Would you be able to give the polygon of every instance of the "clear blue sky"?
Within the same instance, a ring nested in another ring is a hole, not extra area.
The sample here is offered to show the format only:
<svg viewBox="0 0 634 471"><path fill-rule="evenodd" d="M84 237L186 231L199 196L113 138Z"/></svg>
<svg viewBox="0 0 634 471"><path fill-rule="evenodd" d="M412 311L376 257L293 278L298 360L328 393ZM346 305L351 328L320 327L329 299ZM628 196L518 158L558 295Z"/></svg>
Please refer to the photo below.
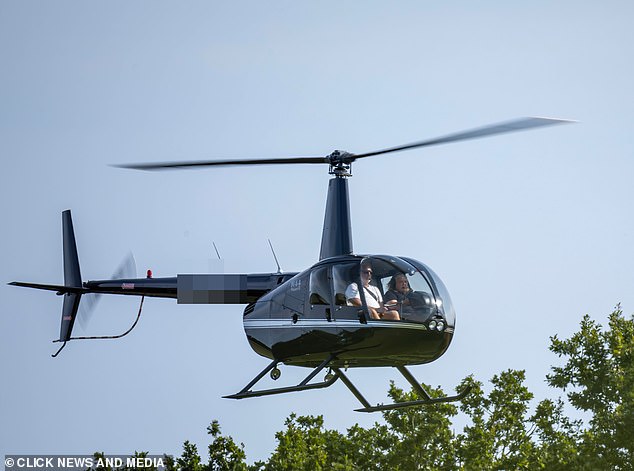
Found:
<svg viewBox="0 0 634 471"><path fill-rule="evenodd" d="M440 2L153 2L0 1L0 200L2 204L0 314L2 387L0 391L0 453L132 453L135 449L178 454L187 438L206 453L206 424L218 418L224 432L245 443L249 459L265 459L274 447L274 436L290 413L325 415L326 425L343 430L357 422L368 426L381 416L355 413L356 400L340 383L327 390L241 401L220 398L242 388L268 362L250 350L241 326L242 306L179 306L171 300L147 300L138 329L121 341L71 343L57 360L50 358L59 329L61 299L51 294L5 286L8 281L62 282L60 212L72 208L84 280L108 277L128 250L135 254L140 276L149 268L158 276L207 271L214 266L212 240L220 247L226 272L263 272L276 270L266 239L272 240L284 270L302 270L317 260L328 176L325 168L302 166L145 173L111 168L108 164L185 159L279 157L328 154L336 148L361 153L521 116L551 116L580 120L575 124L392 155L356 164L350 186L356 251L401 254L425 261L445 280L457 309L457 329L450 351L434 364L411 368L420 379L449 391L468 373L483 381L506 368L527 369L527 383L539 398L556 395L543 381L556 358L548 352L549 335L571 335L585 312L602 321L619 301L628 314L634 310L633 126L634 120L634 5L628 1ZM125 329L135 316L137 303L129 299L108 299L99 304L88 333L115 333ZM350 376L373 402L384 401L390 378L398 377L389 369L351 371ZM386 218L398 221L400 229L388 231L376 226ZM296 380L307 371L284 368L282 379Z"/></svg>

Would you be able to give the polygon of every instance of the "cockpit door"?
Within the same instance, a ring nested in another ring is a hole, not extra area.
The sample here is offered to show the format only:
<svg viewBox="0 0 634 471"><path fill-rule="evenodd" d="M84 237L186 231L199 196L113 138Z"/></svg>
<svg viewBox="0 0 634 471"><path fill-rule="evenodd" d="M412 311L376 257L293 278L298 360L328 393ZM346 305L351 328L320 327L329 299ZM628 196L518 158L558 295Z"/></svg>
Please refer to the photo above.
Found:
<svg viewBox="0 0 634 471"><path fill-rule="evenodd" d="M352 283L360 284L359 269L359 262L348 262L332 266L332 275L334 291L333 302L333 309L334 317L338 320L360 320L365 321L366 317L363 307L356 306L352 306L347 299L346 292Z"/></svg>
<svg viewBox="0 0 634 471"><path fill-rule="evenodd" d="M305 304L307 296L308 286L308 275L304 273L296 276L289 282L289 286L286 292L284 307L289 311L292 319L296 320L304 318L305 308Z"/></svg>
<svg viewBox="0 0 634 471"><path fill-rule="evenodd" d="M308 308L309 307L308 317L312 319L321 319L332 320L332 287L330 269L329 265L315 268L311 271L309 279Z"/></svg>

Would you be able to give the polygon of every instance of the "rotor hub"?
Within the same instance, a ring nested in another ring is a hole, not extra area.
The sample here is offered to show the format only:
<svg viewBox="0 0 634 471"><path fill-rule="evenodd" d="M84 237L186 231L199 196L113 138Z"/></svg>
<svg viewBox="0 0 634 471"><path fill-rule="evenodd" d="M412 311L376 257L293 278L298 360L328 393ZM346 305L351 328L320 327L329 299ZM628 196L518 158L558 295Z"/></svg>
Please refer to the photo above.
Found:
<svg viewBox="0 0 634 471"><path fill-rule="evenodd" d="M354 161L354 154L345 151L335 150L326 158L330 166L329 170L329 174L334 175L338 177L348 177L352 176L351 169L352 162Z"/></svg>

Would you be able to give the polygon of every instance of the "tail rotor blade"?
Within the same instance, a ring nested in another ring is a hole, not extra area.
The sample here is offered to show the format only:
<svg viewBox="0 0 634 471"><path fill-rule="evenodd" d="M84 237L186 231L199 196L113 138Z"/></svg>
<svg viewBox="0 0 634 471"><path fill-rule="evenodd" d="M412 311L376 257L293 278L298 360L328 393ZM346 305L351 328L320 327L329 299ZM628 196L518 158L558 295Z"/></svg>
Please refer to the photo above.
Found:
<svg viewBox="0 0 634 471"><path fill-rule="evenodd" d="M77 318L83 330L85 331L89 324L95 309L101 298L103 295L98 293L92 294L84 295L84 299L79 308ZM110 279L136 278L137 274L136 263L133 255L131 252L126 255L112 275Z"/></svg>
<svg viewBox="0 0 634 471"><path fill-rule="evenodd" d="M116 270L113 273L111 279L136 278L137 276L137 271L135 259L132 253L130 251L120 263Z"/></svg>
<svg viewBox="0 0 634 471"><path fill-rule="evenodd" d="M96 306L101 298L102 294L95 294L87 293L83 298L78 310L77 319L82 329L86 331L90 322Z"/></svg>

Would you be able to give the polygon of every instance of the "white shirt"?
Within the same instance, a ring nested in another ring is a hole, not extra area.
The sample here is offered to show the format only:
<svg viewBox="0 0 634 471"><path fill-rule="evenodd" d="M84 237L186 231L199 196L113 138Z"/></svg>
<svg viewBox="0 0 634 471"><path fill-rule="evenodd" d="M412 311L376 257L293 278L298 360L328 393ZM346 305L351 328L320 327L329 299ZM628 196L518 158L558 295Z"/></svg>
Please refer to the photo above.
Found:
<svg viewBox="0 0 634 471"><path fill-rule="evenodd" d="M365 293L364 293L366 304L367 302L368 307L379 308L381 307L382 297L379 289L376 286L371 285L364 287ZM349 300L356 298L361 299L357 283L352 283L346 288L345 295L346 299L348 302L348 305L352 305Z"/></svg>

